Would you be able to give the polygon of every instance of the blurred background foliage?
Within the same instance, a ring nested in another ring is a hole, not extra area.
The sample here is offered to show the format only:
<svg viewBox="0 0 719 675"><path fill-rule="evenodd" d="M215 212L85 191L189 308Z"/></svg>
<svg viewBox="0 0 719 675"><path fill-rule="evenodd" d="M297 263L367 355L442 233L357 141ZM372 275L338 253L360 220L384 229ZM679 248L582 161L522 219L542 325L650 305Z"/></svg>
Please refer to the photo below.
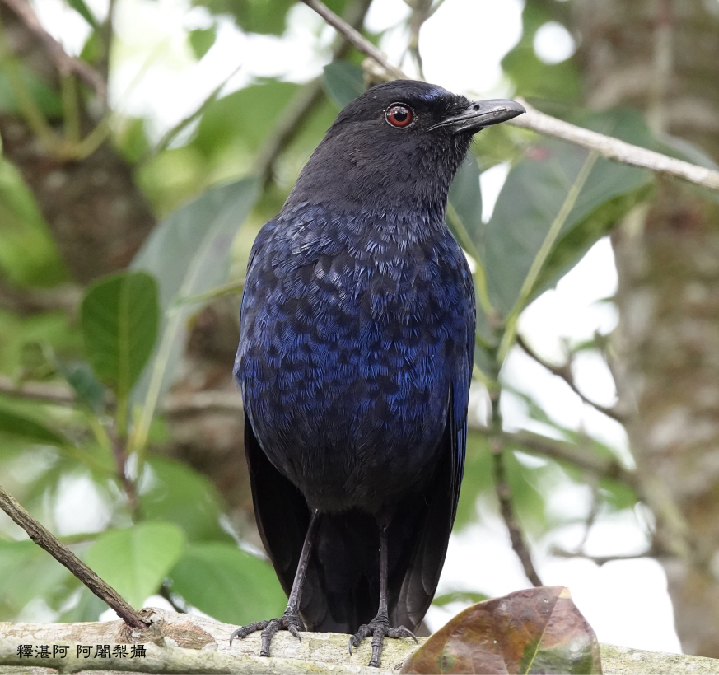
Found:
<svg viewBox="0 0 719 675"><path fill-rule="evenodd" d="M77 71L62 70L41 37L6 3L0 3L0 131L3 141L0 163L0 483L135 606L158 594L179 610L196 609L236 625L280 614L285 601L256 534L243 455L241 401L231 380L242 280L248 252L259 227L279 210L300 169L339 109L374 81L361 56L338 39L329 48L323 31L310 37L327 64L321 78L303 84L259 76L235 92L221 85L181 122L160 136L146 118L127 115ZM651 172L611 162L565 142L503 124L479 135L451 190L447 222L474 265L479 306L476 364L465 475L456 525L458 533L497 508L497 460L501 456L513 510L530 548L566 524L581 524L588 532L599 517L653 506L642 492L627 454L583 430L557 424L536 398L513 389L501 370L510 351L521 349L576 390L571 369L575 356L590 353L610 364L616 354L607 335L566 347L566 363L547 363L516 335L524 308L569 272L594 243L656 198L659 183ZM636 101L591 104L592 81L584 60L590 32L582 33L575 2L543 0L524 4L521 38L502 60L505 90L556 116L621 139L710 166L714 162L694 145L674 141L655 127ZM95 621L106 608L60 565L33 544L8 519L0 518L0 620ZM221 21L230 17L244 34L284 35L295 0L196 0L206 20L204 28L188 28L182 37L198 62L213 48ZM82 0L60 0L88 25L81 57L106 84L123 56L113 51L113 17ZM422 72L416 39L422 25L443 1L406 0L409 10L400 27L408 48L403 64L412 72ZM551 64L536 53L537 32L552 23L584 43L574 55ZM590 487L591 503L582 513L550 508L551 493L567 483ZM484 220L480 175L502 164L509 172L489 218ZM435 603L455 609L484 596L482 578L439 595ZM525 430L502 430L500 397L515 397L531 421ZM332 0L327 6L360 27L370 6L369 0ZM625 423L632 410L596 406L603 415ZM656 551L654 515L644 519L649 550ZM376 44L384 35L364 32Z"/></svg>

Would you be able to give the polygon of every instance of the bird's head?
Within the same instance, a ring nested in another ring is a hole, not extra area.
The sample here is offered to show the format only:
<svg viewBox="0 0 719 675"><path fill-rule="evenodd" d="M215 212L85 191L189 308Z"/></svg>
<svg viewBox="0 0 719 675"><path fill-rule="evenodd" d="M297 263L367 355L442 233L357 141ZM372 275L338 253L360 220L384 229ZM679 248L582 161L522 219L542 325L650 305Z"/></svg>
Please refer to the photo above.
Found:
<svg viewBox="0 0 719 675"><path fill-rule="evenodd" d="M473 135L485 127L509 120L524 112L524 108L514 101L502 100L471 101L437 86L418 81L399 80L372 87L345 107L339 114L303 170L289 199L287 206L305 202L324 204L351 211L358 208L384 211L403 207L439 209L443 212L450 183L467 152Z"/></svg>

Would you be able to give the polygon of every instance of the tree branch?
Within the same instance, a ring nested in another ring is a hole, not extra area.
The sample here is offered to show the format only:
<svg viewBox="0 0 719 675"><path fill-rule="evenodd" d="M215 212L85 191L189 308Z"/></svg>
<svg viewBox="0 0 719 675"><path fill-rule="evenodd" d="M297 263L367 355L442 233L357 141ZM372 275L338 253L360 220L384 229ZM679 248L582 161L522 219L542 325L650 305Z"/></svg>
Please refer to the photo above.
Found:
<svg viewBox="0 0 719 675"><path fill-rule="evenodd" d="M27 675L57 669L61 672L88 672L92 670L116 673L133 669L137 672L156 673L233 673L237 674L266 673L333 675L388 675L399 672L404 662L417 648L410 639L386 640L380 668L366 667L371 648L369 639L351 657L347 652L347 634L315 633L300 642L283 630L273 638L271 657L259 657L260 639L259 632L229 646L229 636L235 627L195 615L180 615L152 609L152 627L128 637L119 621L68 624L10 623L0 624L0 670ZM612 673L640 672L689 674L716 672L716 661L710 658L633 650L600 644L603 672ZM111 655L115 645L126 645L131 653L131 643L144 645L147 656L139 658L93 658L97 645L111 645ZM35 649L47 645L53 657L52 645L68 646L68 658L37 658ZM91 658L68 659L77 655L77 645L91 648ZM30 645L33 657L18 657L19 645Z"/></svg>
<svg viewBox="0 0 719 675"><path fill-rule="evenodd" d="M525 106L527 113L510 121L510 124L560 138L594 151L606 158L622 163L677 177L692 183L715 190L719 190L719 171L712 170L664 155L557 119L537 110L523 100L518 99Z"/></svg>
<svg viewBox="0 0 719 675"><path fill-rule="evenodd" d="M107 102L107 89L106 84L100 74L95 71L90 65L80 59L69 56L58 41L47 32L40 22L32 7L27 0L0 0L19 17L29 30L44 44L47 51L51 57L60 76L66 77L73 73L93 89L99 99L105 103Z"/></svg>
<svg viewBox="0 0 719 675"><path fill-rule="evenodd" d="M560 138L594 151L603 157L627 164L674 176L695 184L719 191L719 171L708 169L624 142L617 139L570 124L540 112L522 100L527 112L506 123ZM302 0L340 32L359 50L377 62L392 79L406 79L407 77L402 71L389 64L383 54L360 34L340 19L319 0Z"/></svg>
<svg viewBox="0 0 719 675"><path fill-rule="evenodd" d="M516 344L531 358L546 369L552 374L562 379L583 402L591 406L608 417L622 424L626 421L616 410L601 405L593 401L583 394L578 388L574 380L570 360L560 366L556 366L546 361L536 353L521 335L517 334L515 338Z"/></svg>
<svg viewBox="0 0 719 675"><path fill-rule="evenodd" d="M143 630L129 630L119 621L61 624L43 623L0 623L0 671L5 673L8 665L29 668L18 672L39 672L39 668L55 668L64 673L97 671L163 673L234 673L238 675L257 673L297 675L312 673L319 675L387 675L398 672L402 664L418 647L409 639L388 640L383 651L381 668L367 667L371 649L370 640L365 641L351 657L347 649L347 635L327 633L303 633L301 642L284 630L273 638L271 658L258 656L261 638L259 632L230 644L230 637L235 627L203 616L174 613L170 611L151 608L142 611L151 624ZM147 655L131 658L132 644L142 645ZM53 654L53 645L69 646L65 658ZM32 645L31 657L17 655L19 645ZM103 657L96 656L97 645L110 645L109 654ZM90 658L78 657L77 647L90 646ZM35 648L49 647L49 658L37 658ZM127 657L113 655L115 646L125 644Z"/></svg>
<svg viewBox="0 0 719 675"><path fill-rule="evenodd" d="M122 597L36 520L14 499L0 486L0 508L18 525L26 532L33 541L51 555L64 566L90 590L110 607L130 626L134 628L144 628L147 624Z"/></svg>

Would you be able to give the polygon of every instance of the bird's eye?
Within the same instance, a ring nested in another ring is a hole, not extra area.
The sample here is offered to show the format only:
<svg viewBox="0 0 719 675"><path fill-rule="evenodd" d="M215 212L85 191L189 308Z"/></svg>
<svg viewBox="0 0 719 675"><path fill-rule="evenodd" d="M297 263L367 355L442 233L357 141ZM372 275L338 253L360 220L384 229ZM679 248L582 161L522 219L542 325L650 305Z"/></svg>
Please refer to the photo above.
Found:
<svg viewBox="0 0 719 675"><path fill-rule="evenodd" d="M413 120L414 114L411 108L403 104L393 104L385 111L385 120L391 125L395 127L402 128L408 126Z"/></svg>

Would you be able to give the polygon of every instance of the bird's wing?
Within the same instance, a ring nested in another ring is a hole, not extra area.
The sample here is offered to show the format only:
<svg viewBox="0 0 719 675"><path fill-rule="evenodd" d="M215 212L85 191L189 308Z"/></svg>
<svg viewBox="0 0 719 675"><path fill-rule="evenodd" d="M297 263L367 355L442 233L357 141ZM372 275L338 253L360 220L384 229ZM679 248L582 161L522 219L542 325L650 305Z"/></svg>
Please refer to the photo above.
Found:
<svg viewBox="0 0 719 675"><path fill-rule="evenodd" d="M467 417L470 381L473 368L476 315L471 274L467 269L465 291L469 304L466 320L466 339L462 356L456 362L450 385L446 424L438 449L438 461L434 475L420 495L412 497L403 504L394 517L389 535L401 548L403 538L408 544L409 557L399 561L390 572L388 599L392 626L404 625L412 630L418 627L433 599L445 559L450 533L455 520L464 468L467 437Z"/></svg>
<svg viewBox="0 0 719 675"><path fill-rule="evenodd" d="M284 590L289 595L291 589L305 536L309 525L310 513L305 500L300 491L273 466L261 448L252 428L248 415L245 413L245 451L249 472L256 521L261 538Z"/></svg>
<svg viewBox="0 0 719 675"><path fill-rule="evenodd" d="M273 466L261 448L246 413L245 418L245 452L248 465L256 523L266 551L272 563L281 585L286 594L290 594L310 519L310 512L302 493ZM308 630L326 632L347 632L349 624L335 621L332 617L331 599L314 552L309 561L300 599L300 611ZM323 539L332 541L332 532L330 518L326 516L320 522L317 538L320 543Z"/></svg>
<svg viewBox="0 0 719 675"><path fill-rule="evenodd" d="M273 466L262 449L252 427L249 415L245 411L245 451L249 474L256 522L263 543L285 592L289 595L310 518L310 514L304 498L297 488ZM250 321L244 315L256 310L257 300L245 287L241 307L241 338L235 365L235 373L245 399L244 381L240 374L240 361L243 350L244 332ZM276 227L276 217L264 225L255 240L249 257L246 280L256 275L255 265L258 253L271 239Z"/></svg>
<svg viewBox="0 0 719 675"><path fill-rule="evenodd" d="M459 489L462 477L466 444L466 393L467 387L464 383L459 392L453 386L450 394L445 431L440 442L441 451L433 478L422 493L406 501L396 514L390 526L389 536L390 546L402 546L402 540L409 540L408 559L398 561L391 572L388 587L388 601L392 626L404 625L414 631L425 616L434 596L444 562L450 534L454 522L459 496Z"/></svg>

